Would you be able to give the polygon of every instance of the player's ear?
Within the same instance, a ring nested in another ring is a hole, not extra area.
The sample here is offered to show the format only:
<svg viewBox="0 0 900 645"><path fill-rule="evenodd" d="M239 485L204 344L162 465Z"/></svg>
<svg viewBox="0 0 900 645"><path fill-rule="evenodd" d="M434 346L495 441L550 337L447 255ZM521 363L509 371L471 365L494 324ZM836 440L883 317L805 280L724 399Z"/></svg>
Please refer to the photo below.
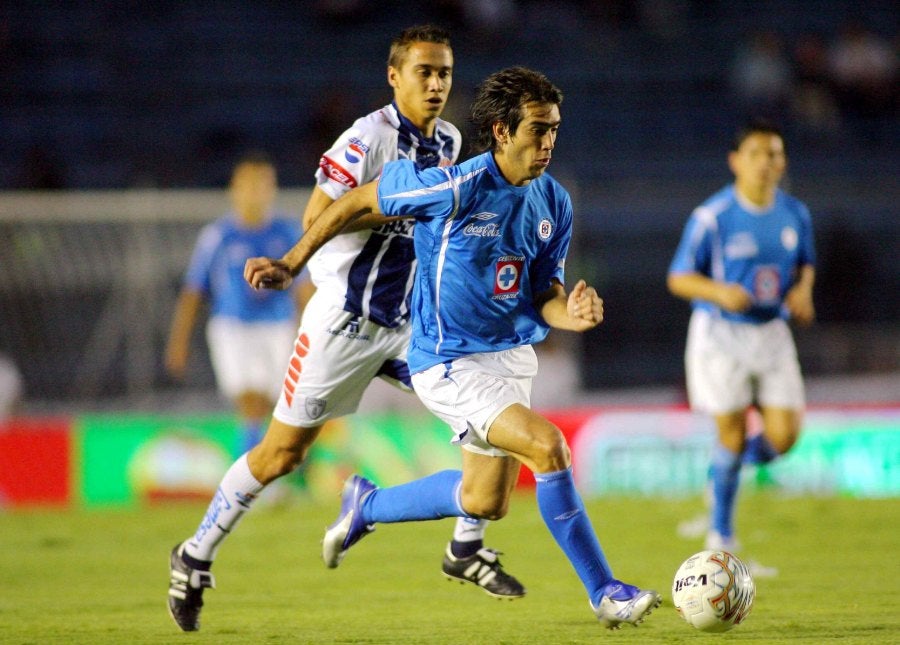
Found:
<svg viewBox="0 0 900 645"><path fill-rule="evenodd" d="M501 145L505 145L509 139L507 125L501 121L495 121L492 125L492 132L496 142Z"/></svg>
<svg viewBox="0 0 900 645"><path fill-rule="evenodd" d="M387 79L390 86L394 88L398 87L397 75L398 77L399 71L394 67L389 65L387 68Z"/></svg>

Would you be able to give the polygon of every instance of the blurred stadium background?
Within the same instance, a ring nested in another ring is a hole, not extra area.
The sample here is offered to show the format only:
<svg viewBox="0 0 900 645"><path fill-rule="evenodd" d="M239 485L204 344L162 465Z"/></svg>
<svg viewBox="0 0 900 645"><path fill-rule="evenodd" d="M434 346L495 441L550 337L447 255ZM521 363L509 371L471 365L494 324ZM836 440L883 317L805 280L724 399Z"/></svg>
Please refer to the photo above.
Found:
<svg viewBox="0 0 900 645"><path fill-rule="evenodd" d="M536 405L557 410L559 424L584 437L599 422L600 436L621 438L585 449L584 455L605 454L583 467L590 482L601 472L687 468L683 491L696 492L702 481L705 427L684 412L682 353L689 309L665 292L665 273L685 219L696 204L730 179L724 158L734 129L749 113L772 116L785 126L790 164L788 188L812 207L818 248L817 325L796 334L813 410L805 458L784 467L789 482L813 460L824 478L844 453L847 470L878 481L873 494L900 495L898 415L900 407L900 204L898 80L900 9L890 0L750 1L632 0L584 1L438 0L431 2L313 0L306 2L21 2L0 8L0 350L19 373L2 379L3 399L18 399L14 420L0 427L0 457L11 474L58 453L66 455L61 486L48 500L131 501L151 470L150 494L158 494L165 463L187 492L186 473L212 440L226 455L208 459L213 486L236 442L227 404L217 397L202 334L197 334L187 387L167 381L162 365L163 344L183 271L199 227L228 208L224 188L234 160L248 148L265 148L279 165L282 209L300 214L319 155L351 121L390 100L384 72L388 41L403 26L434 21L451 28L456 62L453 95L445 117L462 126L474 87L488 72L521 63L544 71L565 93L563 129L551 172L572 191L576 208L576 243L567 274L594 282L606 302L607 321L584 337L554 336L542 351L542 376L535 388ZM349 456L399 460L415 473L435 463L365 418L344 423L318 456L328 463L361 466ZM421 425L414 402L379 391L367 403L399 437ZM121 464L122 491L83 463L108 463L114 454ZM356 431L382 436L384 446L352 449ZM822 478L805 490L846 490ZM443 450L445 436L439 431L423 452ZM632 416L596 414L626 405ZM0 485L0 499L17 497ZM635 463L638 454L658 456Z"/></svg>

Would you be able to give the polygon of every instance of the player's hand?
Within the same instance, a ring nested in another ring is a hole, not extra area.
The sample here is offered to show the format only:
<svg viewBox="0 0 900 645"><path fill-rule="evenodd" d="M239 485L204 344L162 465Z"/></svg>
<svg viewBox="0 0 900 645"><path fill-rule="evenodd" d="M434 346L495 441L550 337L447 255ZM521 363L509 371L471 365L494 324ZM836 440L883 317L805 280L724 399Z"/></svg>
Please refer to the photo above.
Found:
<svg viewBox="0 0 900 645"><path fill-rule="evenodd" d="M787 292L785 299L785 305L790 314L792 319L802 326L807 326L811 324L815 318L815 312L811 290L801 285L796 285Z"/></svg>
<svg viewBox="0 0 900 645"><path fill-rule="evenodd" d="M733 283L719 284L717 303L721 308L729 312L740 313L748 310L751 306L753 302L752 297L741 285Z"/></svg>
<svg viewBox="0 0 900 645"><path fill-rule="evenodd" d="M285 290L292 284L293 277L287 264L281 260L263 257L249 258L245 263L244 274L245 280L255 289L265 288L263 289Z"/></svg>
<svg viewBox="0 0 900 645"><path fill-rule="evenodd" d="M574 326L573 331L586 331L600 324L603 319L603 302L593 287L589 287L584 280L579 280L569 294L567 301L567 313Z"/></svg>

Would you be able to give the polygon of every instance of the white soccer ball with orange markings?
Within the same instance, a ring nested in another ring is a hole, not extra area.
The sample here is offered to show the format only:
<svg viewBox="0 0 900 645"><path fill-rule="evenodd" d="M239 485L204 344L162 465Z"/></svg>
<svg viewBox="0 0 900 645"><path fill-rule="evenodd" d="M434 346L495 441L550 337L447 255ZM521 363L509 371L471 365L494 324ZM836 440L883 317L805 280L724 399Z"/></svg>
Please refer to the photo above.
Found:
<svg viewBox="0 0 900 645"><path fill-rule="evenodd" d="M725 632L744 621L752 608L755 596L755 585L747 567L737 556L725 551L705 550L691 556L680 566L675 575L672 590L673 602L677 611L688 624L704 632Z"/></svg>

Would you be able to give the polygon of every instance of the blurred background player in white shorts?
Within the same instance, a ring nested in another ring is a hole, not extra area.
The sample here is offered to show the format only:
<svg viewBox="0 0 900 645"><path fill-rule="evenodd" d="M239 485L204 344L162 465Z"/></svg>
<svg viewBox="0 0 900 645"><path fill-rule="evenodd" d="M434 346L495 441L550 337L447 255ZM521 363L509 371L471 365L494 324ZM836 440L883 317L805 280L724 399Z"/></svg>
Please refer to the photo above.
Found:
<svg viewBox="0 0 900 645"><path fill-rule="evenodd" d="M710 465L711 505L706 531L706 548L738 550L733 519L742 463L763 464L790 450L799 436L805 404L804 387L794 341L787 320L806 326L814 320L813 292L815 255L811 218L806 205L778 188L787 166L783 136L776 125L756 119L738 131L727 161L736 180L703 202L690 216L669 270L667 285L673 295L692 302L685 357L689 400L693 409L713 416L718 433ZM748 415L753 405L762 418L762 432L748 437Z"/></svg>
<svg viewBox="0 0 900 645"><path fill-rule="evenodd" d="M323 247L308 266L316 291L306 306L286 374L279 368L284 384L268 428L260 444L238 459L224 476L220 488L194 536L176 547L172 554L169 612L184 631L198 630L203 588L213 585L209 570L220 545L265 486L300 466L326 420L355 412L366 388L376 376L412 391L406 353L410 335L409 302L415 271L412 221L383 222L383 218L364 218ZM459 155L462 136L457 128L441 118L452 84L453 56L447 31L426 24L404 30L391 43L386 77L393 90L393 102L357 120L320 159L314 188L302 219L306 231L329 205L351 189L377 178L385 163L402 158L422 169L453 164ZM483 547L486 520L459 519L442 561L442 572L450 578L475 584L494 597L517 598L526 594L523 585L503 570L495 551ZM266 253L256 255L280 257L283 253Z"/></svg>
<svg viewBox="0 0 900 645"><path fill-rule="evenodd" d="M241 426L241 453L256 444L280 392L285 356L292 346L304 291L299 280L292 291L275 294L256 292L248 287L242 277L243 265L248 253L281 248L289 250L302 232L297 218L272 211L277 191L277 173L272 161L263 152L251 152L241 158L234 167L229 187L232 210L203 228L198 237L175 309L165 354L165 366L172 377L182 381L187 368L193 331L204 309L208 306L206 338L218 389L235 407Z"/></svg>

